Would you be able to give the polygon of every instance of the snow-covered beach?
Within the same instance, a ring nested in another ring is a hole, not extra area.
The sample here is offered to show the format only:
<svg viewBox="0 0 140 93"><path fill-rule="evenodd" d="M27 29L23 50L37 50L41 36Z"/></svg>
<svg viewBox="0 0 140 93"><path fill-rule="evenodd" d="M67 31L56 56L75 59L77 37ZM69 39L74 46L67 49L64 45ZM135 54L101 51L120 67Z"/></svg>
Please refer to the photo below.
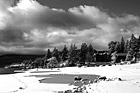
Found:
<svg viewBox="0 0 140 93"><path fill-rule="evenodd" d="M140 63L135 63L137 64L125 65L118 65L98 67L80 67L82 68L74 67L68 67L57 69L49 70L51 69L38 69L38 71L45 71L42 73L30 73L36 71L36 69L32 69L28 71L22 72L24 73L6 74L0 75L0 93L41 93L56 93L59 91L69 90L75 88L76 86L65 84L56 84L44 83L40 83L39 80L46 78L44 77L36 77L31 75L40 75L59 74L85 74L98 75L105 76L108 78L120 78L123 80L121 81L116 80L110 81L100 81L99 83L95 83L88 85L86 85L86 91L88 91L88 93L139 93L140 91Z"/></svg>

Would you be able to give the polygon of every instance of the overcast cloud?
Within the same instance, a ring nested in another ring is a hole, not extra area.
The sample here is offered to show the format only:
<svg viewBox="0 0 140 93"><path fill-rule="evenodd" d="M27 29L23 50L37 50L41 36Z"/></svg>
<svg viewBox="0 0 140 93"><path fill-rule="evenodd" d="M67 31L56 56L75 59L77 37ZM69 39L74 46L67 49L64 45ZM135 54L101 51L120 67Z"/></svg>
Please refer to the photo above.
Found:
<svg viewBox="0 0 140 93"><path fill-rule="evenodd" d="M65 45L69 45L72 43L79 45L83 42L90 43L94 46L95 49L107 49L107 44L112 40L120 40L120 37L123 36L125 37L125 40L129 38L133 32L136 36L140 35L140 18L137 16L131 14L127 14L120 17L119 16L113 17L111 16L107 13L94 6L83 6L75 7L71 8L66 11L61 9L54 9L47 7L49 6L44 6L40 4L36 1L28 0L21 0L17 5L13 5L13 0L0 0L0 51L8 51L13 52L17 51L23 53L29 53L27 52L35 53L32 51L41 51L45 50L49 48L57 47L59 48Z"/></svg>

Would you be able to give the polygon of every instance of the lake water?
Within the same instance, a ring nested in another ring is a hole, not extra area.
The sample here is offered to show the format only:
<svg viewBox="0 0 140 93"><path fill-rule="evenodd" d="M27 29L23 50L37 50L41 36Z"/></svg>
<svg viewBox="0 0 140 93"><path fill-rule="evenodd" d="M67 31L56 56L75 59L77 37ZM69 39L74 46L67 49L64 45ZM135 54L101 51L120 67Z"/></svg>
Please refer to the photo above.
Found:
<svg viewBox="0 0 140 93"><path fill-rule="evenodd" d="M96 77L100 76L99 75L95 75L83 74L52 74L48 75L34 75L37 77L44 77L44 79L40 80L40 83L49 83L53 84L51 83L64 84L69 84L79 86L83 84L81 82L77 83L74 83L74 78L75 76L79 76L83 78L81 79L87 79L91 81L94 81Z"/></svg>

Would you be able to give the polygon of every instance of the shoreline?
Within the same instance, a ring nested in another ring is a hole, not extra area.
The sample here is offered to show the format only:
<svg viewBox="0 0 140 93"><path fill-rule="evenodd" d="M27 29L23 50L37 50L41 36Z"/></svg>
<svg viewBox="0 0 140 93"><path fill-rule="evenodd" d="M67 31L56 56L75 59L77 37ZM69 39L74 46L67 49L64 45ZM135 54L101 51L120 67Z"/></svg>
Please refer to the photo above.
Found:
<svg viewBox="0 0 140 93"><path fill-rule="evenodd" d="M47 72L41 73L30 73L37 70L36 69L32 69L28 71L25 71L25 73L20 73L5 75L0 75L0 82L8 81L4 84L5 87L2 86L0 86L0 90L2 87L3 91L5 90L4 89L8 91L5 91L4 93L10 93L9 92L7 89L18 89L17 93L31 93L29 92L36 93L45 93L47 90L47 93L54 93L57 91L63 91L75 88L75 86L70 86L66 84L45 84L39 83L39 80L43 79L44 77L39 78L35 77L28 77L26 76L34 75L38 75L47 74L45 75L54 74L87 74L105 76L108 78L120 78L125 81L116 81L118 80L110 81L102 81L98 83L94 83L86 86L88 91L88 93L127 93L140 93L137 91L140 91L140 63L135 63L137 64L125 65L108 66L100 67L83 67L79 68L77 67L73 67L59 68L60 70L60 72L56 72L59 70L55 69L52 70L48 69L39 69L39 71L55 71L53 72L45 73ZM19 81L17 80L16 80L17 77L21 82L17 82ZM25 85L23 85L26 84L26 88L24 90ZM15 80L14 79L12 76L16 77L15 78ZM6 88L7 87L9 86L11 87L7 88ZM0 92L0 93L3 93L3 92L1 92L2 90ZM22 81L24 84L21 83ZM5 78L6 77L8 78ZM20 88L22 89L19 89ZM118 91L120 92L117 92ZM132 92L133 91L135 92Z"/></svg>

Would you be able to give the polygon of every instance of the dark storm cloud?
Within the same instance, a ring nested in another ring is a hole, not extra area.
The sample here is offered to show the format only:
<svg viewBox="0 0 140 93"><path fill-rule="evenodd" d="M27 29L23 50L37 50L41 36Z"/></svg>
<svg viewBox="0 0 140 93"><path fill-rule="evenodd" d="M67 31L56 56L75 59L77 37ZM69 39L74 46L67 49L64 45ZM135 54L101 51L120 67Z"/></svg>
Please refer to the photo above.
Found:
<svg viewBox="0 0 140 93"><path fill-rule="evenodd" d="M120 17L112 17L107 13L94 6L87 6L87 5L70 8L67 11L62 9L49 8L48 6L44 6L40 4L36 1L28 0L20 0L20 1L16 6L10 7L11 3L5 2L5 0L0 0L0 4L3 4L0 8L0 50L7 51L15 51L20 52L22 51L27 53L27 51L32 52L37 50L38 51L42 51L47 49L48 48L57 47L61 47L64 45L69 45L72 43L79 45L83 42L90 43L94 45L96 49L107 49L107 45L110 40L119 40L121 36L124 36L126 40L132 33L132 31L135 35L139 34L138 30L140 29L140 24L139 17L137 16L131 15L127 15Z"/></svg>
<svg viewBox="0 0 140 93"><path fill-rule="evenodd" d="M52 11L51 9L45 9L44 11L40 11L42 12L36 16L34 21L33 22L42 24L47 26L60 27L70 29L75 27L79 29L84 28L82 29L87 29L91 27L94 27L95 26L94 22L91 21L90 18L82 16L78 16L73 14L70 12L61 11L57 10Z"/></svg>
<svg viewBox="0 0 140 93"><path fill-rule="evenodd" d="M11 27L7 27L6 29L2 30L0 30L0 41L9 43L12 42L22 42L23 40L23 34L20 30L22 29L19 29Z"/></svg>

